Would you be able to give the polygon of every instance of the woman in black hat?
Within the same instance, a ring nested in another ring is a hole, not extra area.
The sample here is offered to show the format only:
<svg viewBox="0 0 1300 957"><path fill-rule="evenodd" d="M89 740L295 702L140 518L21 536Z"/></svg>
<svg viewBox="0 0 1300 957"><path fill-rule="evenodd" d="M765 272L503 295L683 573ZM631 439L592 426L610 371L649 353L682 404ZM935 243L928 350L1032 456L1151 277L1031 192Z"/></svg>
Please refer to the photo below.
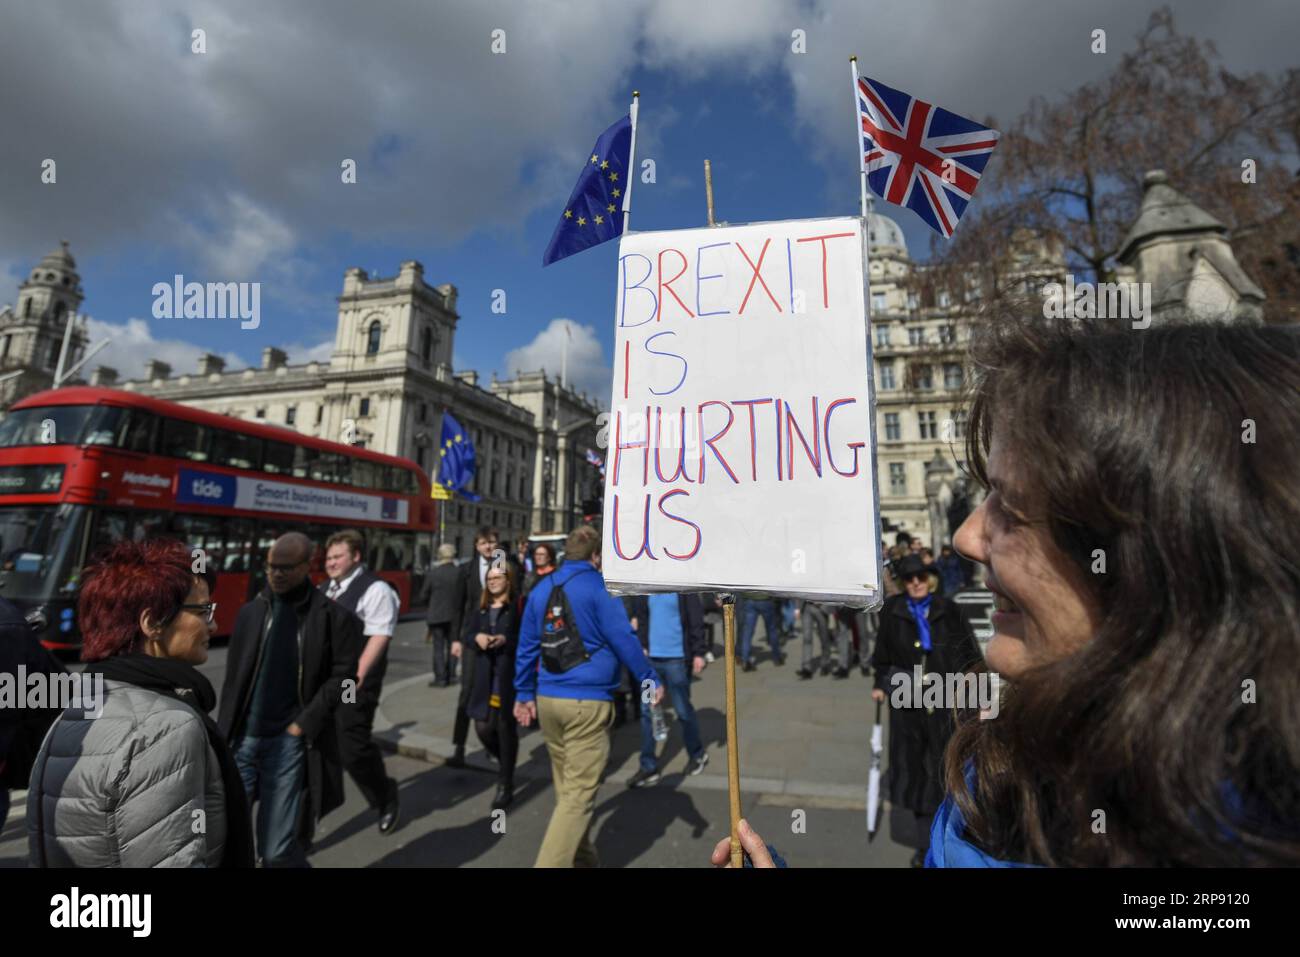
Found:
<svg viewBox="0 0 1300 957"><path fill-rule="evenodd" d="M914 816L909 825L895 828L894 840L917 848L911 864L922 867L928 847L931 821L944 798L943 754L954 729L952 704L924 694L926 686L933 688L935 678L917 684L917 676L937 675L941 687L947 687L946 676L964 674L981 656L971 627L953 602L931 592L931 575L937 572L917 555L908 555L892 569L904 592L887 599L881 609L872 662L875 676L873 700L891 702L889 745L889 798L896 813Z"/></svg>

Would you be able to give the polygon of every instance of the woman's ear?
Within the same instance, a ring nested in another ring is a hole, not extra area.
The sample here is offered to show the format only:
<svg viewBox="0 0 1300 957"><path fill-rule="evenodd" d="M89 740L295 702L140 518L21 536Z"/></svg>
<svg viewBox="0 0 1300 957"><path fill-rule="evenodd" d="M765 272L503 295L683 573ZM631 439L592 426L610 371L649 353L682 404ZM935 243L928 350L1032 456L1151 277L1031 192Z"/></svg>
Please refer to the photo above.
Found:
<svg viewBox="0 0 1300 957"><path fill-rule="evenodd" d="M141 633L148 639L156 639L160 637L162 628L152 622L148 609L141 611L139 619L139 625Z"/></svg>

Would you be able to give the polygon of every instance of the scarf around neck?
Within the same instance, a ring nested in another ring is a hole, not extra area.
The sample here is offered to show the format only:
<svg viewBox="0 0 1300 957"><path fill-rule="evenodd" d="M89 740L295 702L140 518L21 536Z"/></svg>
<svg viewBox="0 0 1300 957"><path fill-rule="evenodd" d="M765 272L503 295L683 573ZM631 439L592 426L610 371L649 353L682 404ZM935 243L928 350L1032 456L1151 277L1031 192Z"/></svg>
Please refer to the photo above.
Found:
<svg viewBox="0 0 1300 957"><path fill-rule="evenodd" d="M908 596L907 604L913 619L916 623L922 648L928 652L932 650L930 623L928 619L928 612L934 595L927 595L924 599L917 601Z"/></svg>

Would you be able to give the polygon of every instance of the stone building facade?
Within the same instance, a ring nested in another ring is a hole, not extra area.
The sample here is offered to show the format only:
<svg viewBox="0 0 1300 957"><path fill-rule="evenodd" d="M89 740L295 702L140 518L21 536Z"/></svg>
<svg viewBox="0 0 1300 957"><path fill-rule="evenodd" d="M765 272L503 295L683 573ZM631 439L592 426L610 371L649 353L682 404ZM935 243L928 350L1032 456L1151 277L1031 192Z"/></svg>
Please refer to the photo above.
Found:
<svg viewBox="0 0 1300 957"><path fill-rule="evenodd" d="M294 364L280 348L264 348L261 367L227 371L221 357L204 354L193 373L181 372L149 359L143 379L119 380L116 370L100 367L91 376L92 384L120 388L241 418L290 427L303 433L409 458L436 479L443 412L449 410L475 443L477 470L469 489L482 498L475 504L458 497L441 503L441 539L455 545L462 558L470 553L476 528L483 525L496 526L503 541L514 542L535 532L566 531L581 520L583 499L596 472L585 460L585 448L595 446L597 408L591 400L538 371L483 388L475 371L452 371L453 342L458 320L454 285L428 286L420 262L406 261L394 277L371 277L362 269L348 269L339 298L335 343L329 361Z"/></svg>
<svg viewBox="0 0 1300 957"><path fill-rule="evenodd" d="M51 387L70 319L73 325L65 358L65 369L74 365L82 356L86 341L84 323L76 314L84 295L68 243L63 241L60 248L49 253L35 266L19 288L17 303L0 307L0 408L6 408L18 398Z"/></svg>

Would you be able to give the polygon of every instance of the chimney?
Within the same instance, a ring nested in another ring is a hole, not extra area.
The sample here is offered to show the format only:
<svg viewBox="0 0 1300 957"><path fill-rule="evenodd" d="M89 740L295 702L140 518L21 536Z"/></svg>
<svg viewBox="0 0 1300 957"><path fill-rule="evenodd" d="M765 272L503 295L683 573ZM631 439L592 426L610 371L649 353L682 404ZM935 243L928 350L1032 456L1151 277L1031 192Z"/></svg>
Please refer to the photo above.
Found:
<svg viewBox="0 0 1300 957"><path fill-rule="evenodd" d="M263 349L262 358L262 368L268 370L276 369L287 365L287 354L282 350L275 347L267 347Z"/></svg>
<svg viewBox="0 0 1300 957"><path fill-rule="evenodd" d="M102 387L112 387L116 384L118 377L118 370L105 366L98 366L93 372L90 379L90 385Z"/></svg>
<svg viewBox="0 0 1300 957"><path fill-rule="evenodd" d="M146 361L146 374L145 378L150 381L170 378L172 367L167 363L157 359L151 359Z"/></svg>
<svg viewBox="0 0 1300 957"><path fill-rule="evenodd" d="M205 353L200 357L198 371L200 375L220 374L224 369L226 363L224 359L217 355L210 353Z"/></svg>

